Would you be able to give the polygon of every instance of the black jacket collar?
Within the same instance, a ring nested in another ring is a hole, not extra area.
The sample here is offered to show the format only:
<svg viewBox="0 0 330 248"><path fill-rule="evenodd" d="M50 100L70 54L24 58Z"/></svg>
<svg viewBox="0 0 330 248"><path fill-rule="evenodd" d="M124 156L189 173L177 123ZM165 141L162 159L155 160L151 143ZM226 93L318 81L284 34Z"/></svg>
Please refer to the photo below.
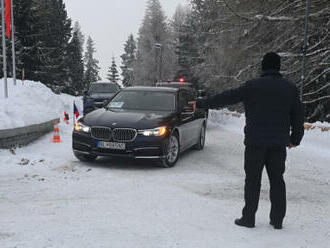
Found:
<svg viewBox="0 0 330 248"><path fill-rule="evenodd" d="M261 77L269 76L282 77L282 74L277 70L265 70L267 71L263 71L261 75Z"/></svg>

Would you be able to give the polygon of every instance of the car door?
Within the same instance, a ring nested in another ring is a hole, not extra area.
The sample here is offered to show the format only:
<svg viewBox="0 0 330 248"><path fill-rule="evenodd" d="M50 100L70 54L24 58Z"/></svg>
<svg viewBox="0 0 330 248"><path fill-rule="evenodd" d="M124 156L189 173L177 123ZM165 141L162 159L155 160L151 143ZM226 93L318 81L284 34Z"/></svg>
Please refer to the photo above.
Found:
<svg viewBox="0 0 330 248"><path fill-rule="evenodd" d="M180 89L179 94L178 106L180 125L180 135L181 133L180 142L181 146L183 150L191 146L193 141L194 140L196 135L194 133L195 128L194 117L194 113L190 111L188 112L185 111L185 108L189 107L189 101L190 99L188 91L184 89Z"/></svg>
<svg viewBox="0 0 330 248"><path fill-rule="evenodd" d="M196 106L195 108L192 120L190 121L192 122L191 125L192 126L189 135L191 138L191 145L195 145L198 142L200 135L201 128L203 124L203 122L205 118L205 113L200 109L196 109ZM188 99L189 103L193 103L196 104L197 92L192 88L190 88L187 90L188 94Z"/></svg>

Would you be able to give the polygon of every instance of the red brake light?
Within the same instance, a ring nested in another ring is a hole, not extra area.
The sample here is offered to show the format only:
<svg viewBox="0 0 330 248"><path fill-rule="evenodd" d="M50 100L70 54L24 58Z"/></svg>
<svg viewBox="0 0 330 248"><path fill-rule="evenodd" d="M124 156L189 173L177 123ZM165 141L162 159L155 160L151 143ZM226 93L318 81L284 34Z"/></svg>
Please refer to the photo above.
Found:
<svg viewBox="0 0 330 248"><path fill-rule="evenodd" d="M179 79L180 83L184 83L184 78L181 78Z"/></svg>

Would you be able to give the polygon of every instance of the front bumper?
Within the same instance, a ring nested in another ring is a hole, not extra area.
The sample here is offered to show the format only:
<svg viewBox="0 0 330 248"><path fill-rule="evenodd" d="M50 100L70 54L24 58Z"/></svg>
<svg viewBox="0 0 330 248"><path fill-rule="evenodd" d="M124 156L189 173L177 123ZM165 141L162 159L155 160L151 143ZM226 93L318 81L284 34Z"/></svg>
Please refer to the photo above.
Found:
<svg viewBox="0 0 330 248"><path fill-rule="evenodd" d="M103 156L108 157L117 157L139 159L157 159L164 158L164 151L169 137L147 137L138 135L134 141L130 142L126 142L126 151L98 148L97 145L98 140L90 136L90 134L80 133L74 131L72 139L72 147L74 152L83 154L88 155Z"/></svg>

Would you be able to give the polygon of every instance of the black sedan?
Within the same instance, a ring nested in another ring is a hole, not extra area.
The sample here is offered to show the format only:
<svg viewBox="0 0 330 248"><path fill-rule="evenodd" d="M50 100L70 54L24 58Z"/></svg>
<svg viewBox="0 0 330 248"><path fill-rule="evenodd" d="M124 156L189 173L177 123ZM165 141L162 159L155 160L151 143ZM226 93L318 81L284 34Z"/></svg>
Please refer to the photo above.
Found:
<svg viewBox="0 0 330 248"><path fill-rule="evenodd" d="M139 159L158 159L163 167L170 167L174 166L178 159L181 152L193 147L199 150L203 149L205 141L205 131L206 125L205 110L200 110L195 108L195 96L190 94L186 89L182 88L177 89L173 88L159 87L131 87L123 90L117 94L105 108L96 110L79 119L75 126L73 133L73 150L76 157L82 161L94 161L98 156L127 157Z"/></svg>

